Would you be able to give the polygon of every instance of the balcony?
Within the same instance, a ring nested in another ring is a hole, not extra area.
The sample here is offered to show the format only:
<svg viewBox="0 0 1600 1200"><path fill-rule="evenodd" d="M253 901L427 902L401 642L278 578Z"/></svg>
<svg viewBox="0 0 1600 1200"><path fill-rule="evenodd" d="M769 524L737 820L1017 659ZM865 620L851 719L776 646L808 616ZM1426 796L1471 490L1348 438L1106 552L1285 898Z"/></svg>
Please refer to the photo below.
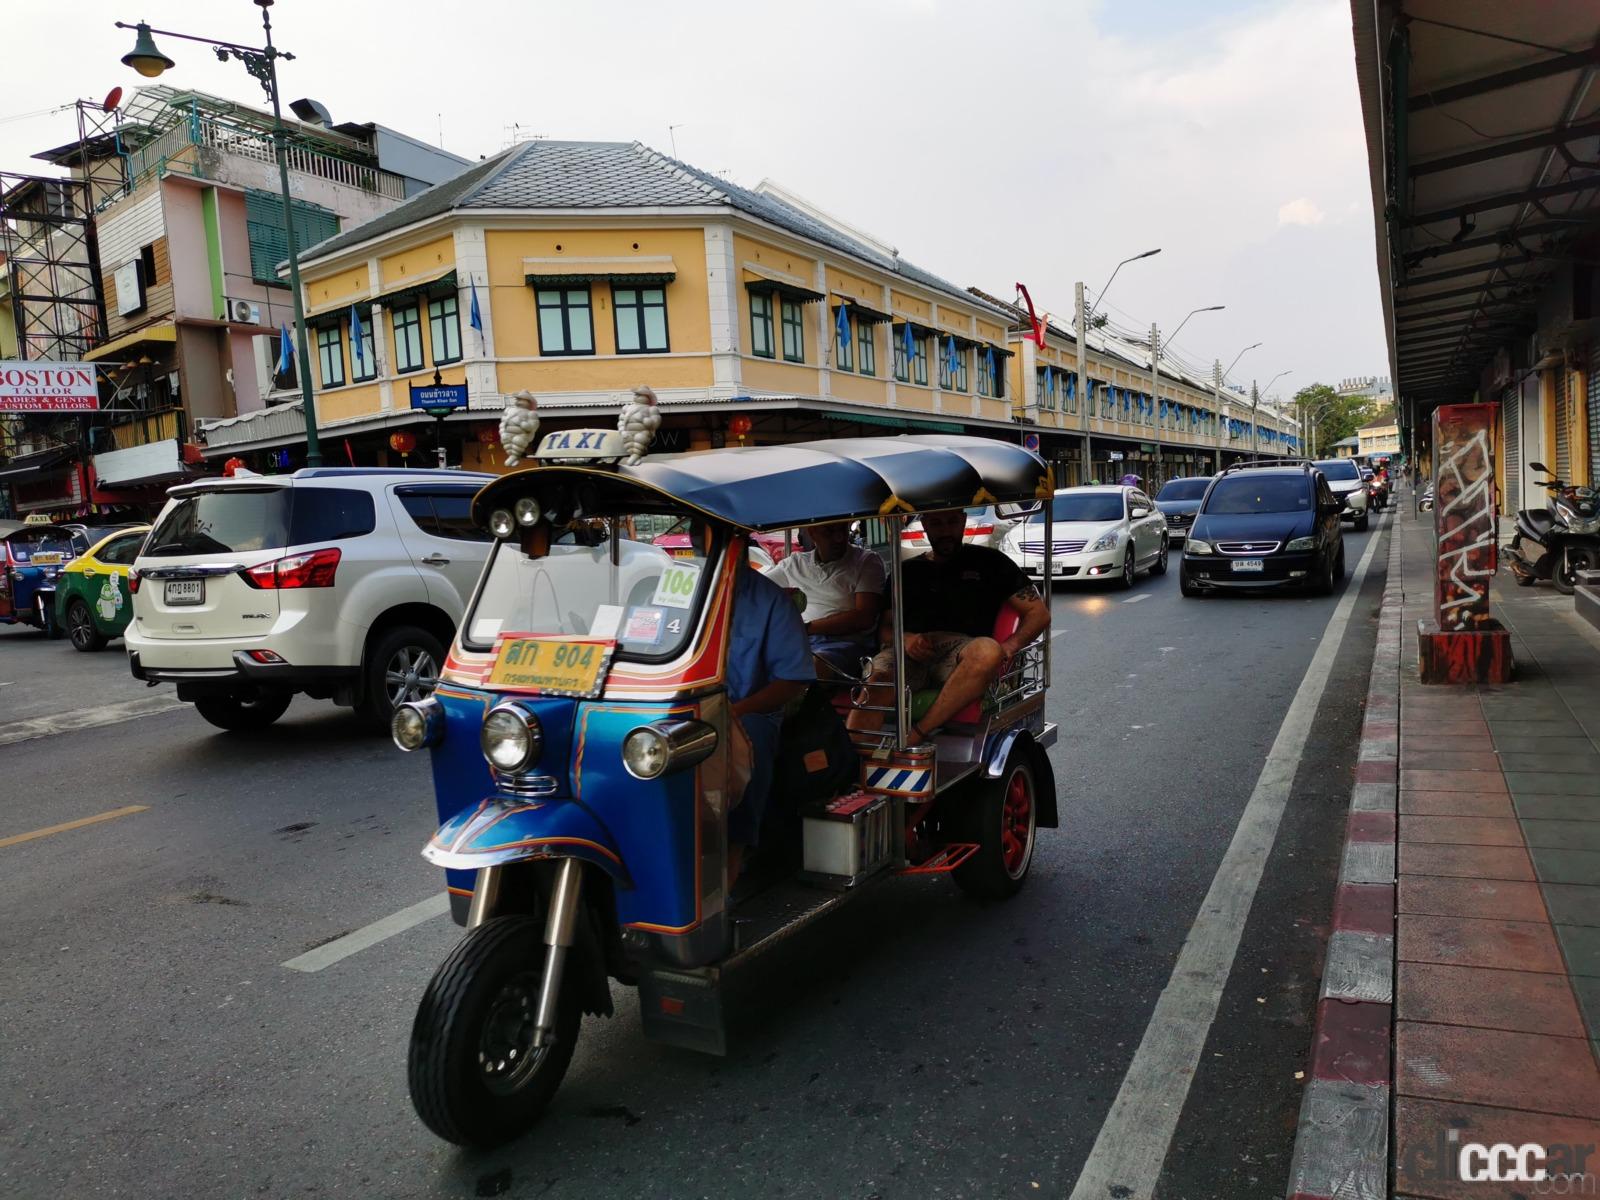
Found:
<svg viewBox="0 0 1600 1200"><path fill-rule="evenodd" d="M253 126L196 113L127 156L130 190L152 173L171 172L277 190L275 150L270 132ZM287 148L288 171L395 201L405 198L403 177L350 159L291 142ZM236 163L260 164L273 169L270 178L248 169L241 175L235 167Z"/></svg>

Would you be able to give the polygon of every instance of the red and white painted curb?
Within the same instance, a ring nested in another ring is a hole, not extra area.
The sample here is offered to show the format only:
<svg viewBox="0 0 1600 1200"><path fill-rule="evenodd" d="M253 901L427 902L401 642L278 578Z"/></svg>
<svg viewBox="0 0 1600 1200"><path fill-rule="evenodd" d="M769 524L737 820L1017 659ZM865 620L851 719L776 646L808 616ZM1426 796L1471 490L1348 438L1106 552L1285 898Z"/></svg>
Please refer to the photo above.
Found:
<svg viewBox="0 0 1600 1200"><path fill-rule="evenodd" d="M1402 599L1399 531L1392 521L1388 573L1381 609L1343 855L1317 1013L1309 1076L1303 1098L1287 1194L1290 1200L1382 1200L1387 1195L1394 979L1394 920L1396 901L1396 836L1399 741L1399 683Z"/></svg>

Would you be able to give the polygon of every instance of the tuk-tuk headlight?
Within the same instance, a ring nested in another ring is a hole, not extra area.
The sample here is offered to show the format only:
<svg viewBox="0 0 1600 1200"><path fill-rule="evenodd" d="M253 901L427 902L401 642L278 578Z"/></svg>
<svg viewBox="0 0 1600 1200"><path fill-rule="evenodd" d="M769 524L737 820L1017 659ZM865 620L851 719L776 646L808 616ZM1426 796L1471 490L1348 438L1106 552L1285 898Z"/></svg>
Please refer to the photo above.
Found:
<svg viewBox="0 0 1600 1200"><path fill-rule="evenodd" d="M536 763L542 751L542 729L537 715L519 703L511 702L494 707L485 718L480 734L480 745L486 759L495 770L514 775L523 772Z"/></svg>
<svg viewBox="0 0 1600 1200"><path fill-rule="evenodd" d="M525 526L531 526L537 523L541 515L541 510L537 500L531 497L524 497L515 502L514 509L514 517L518 524Z"/></svg>
<svg viewBox="0 0 1600 1200"><path fill-rule="evenodd" d="M642 780L652 780L670 771L687 768L701 762L713 752L717 745L717 733L711 725L697 720L661 721L633 729L623 741L621 755L624 767L630 775Z"/></svg>
<svg viewBox="0 0 1600 1200"><path fill-rule="evenodd" d="M503 509L497 509L492 512L489 518L489 529L496 538L506 538L511 536L515 529L515 523L511 512Z"/></svg>
<svg viewBox="0 0 1600 1200"><path fill-rule="evenodd" d="M417 701L403 703L397 707L391 721L391 733L393 741L400 750L410 752L435 744L440 740L443 730L443 708L438 701L430 697Z"/></svg>

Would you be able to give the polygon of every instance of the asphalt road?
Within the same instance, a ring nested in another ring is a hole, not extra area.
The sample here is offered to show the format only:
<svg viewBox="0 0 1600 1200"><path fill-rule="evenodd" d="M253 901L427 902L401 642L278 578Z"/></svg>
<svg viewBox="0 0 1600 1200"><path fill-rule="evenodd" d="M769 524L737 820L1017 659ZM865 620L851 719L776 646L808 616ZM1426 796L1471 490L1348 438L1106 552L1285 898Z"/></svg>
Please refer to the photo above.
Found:
<svg viewBox="0 0 1600 1200"><path fill-rule="evenodd" d="M1126 593L1098 588L1057 592L1051 709L1063 828L1042 832L1029 887L1006 905L975 905L941 880L901 881L873 893L772 959L743 994L734 1051L722 1061L645 1042L634 996L620 988L615 1018L588 1020L564 1088L534 1134L494 1153L465 1153L435 1140L411 1114L403 1072L414 1003L459 930L435 916L312 974L281 965L306 950L438 895L441 879L417 854L434 823L425 763L363 733L342 709L298 699L277 727L253 737L218 733L185 708L6 744L7 724L142 698L119 648L89 656L9 626L0 638L0 1196L45 1196L986 1197L1072 1194L1339 598L1179 598L1175 572ZM1386 555L1380 545L1344 635L1196 1071L1167 1099L1181 1108L1156 1194L1164 1200L1282 1195L1293 1133ZM141 809L17 843L6 838L136 806ZM1380 533L1346 536L1351 568Z"/></svg>

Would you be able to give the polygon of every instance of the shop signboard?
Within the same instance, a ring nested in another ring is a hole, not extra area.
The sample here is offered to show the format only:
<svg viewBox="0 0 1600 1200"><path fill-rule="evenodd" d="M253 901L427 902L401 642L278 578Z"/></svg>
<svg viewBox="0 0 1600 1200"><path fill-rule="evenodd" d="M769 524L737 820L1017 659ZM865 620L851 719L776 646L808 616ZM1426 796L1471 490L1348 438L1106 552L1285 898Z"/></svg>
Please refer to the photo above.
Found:
<svg viewBox="0 0 1600 1200"><path fill-rule="evenodd" d="M0 361L0 411L9 413L72 412L95 412L99 407L96 366L92 363L37 360L37 361Z"/></svg>

